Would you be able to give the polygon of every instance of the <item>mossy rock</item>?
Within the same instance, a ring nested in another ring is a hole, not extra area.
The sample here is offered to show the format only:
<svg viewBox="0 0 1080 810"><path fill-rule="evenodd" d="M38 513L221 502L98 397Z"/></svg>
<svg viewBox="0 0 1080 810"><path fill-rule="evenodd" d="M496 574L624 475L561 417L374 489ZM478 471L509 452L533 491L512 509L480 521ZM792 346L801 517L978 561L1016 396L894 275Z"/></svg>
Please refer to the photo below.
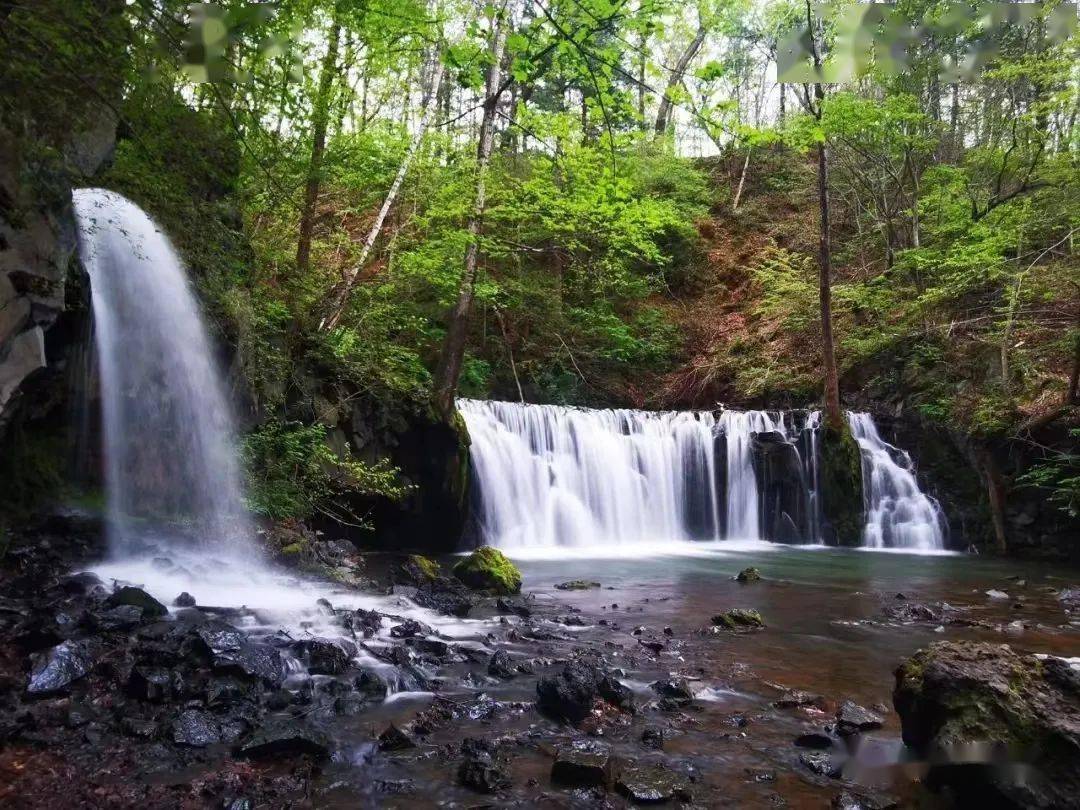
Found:
<svg viewBox="0 0 1080 810"><path fill-rule="evenodd" d="M583 580L574 580L556 584L554 587L559 590L567 591L571 591L595 589L599 589L602 585L598 582Z"/></svg>
<svg viewBox="0 0 1080 810"><path fill-rule="evenodd" d="M859 546L862 542L865 519L865 509L862 484L862 454L860 448L846 423L838 430L823 426L820 438L820 486L822 494L822 506L824 541L829 544L845 546Z"/></svg>
<svg viewBox="0 0 1080 810"><path fill-rule="evenodd" d="M736 631L763 629L766 625L764 619L758 611L750 609L734 608L712 617L713 625L729 630Z"/></svg>
<svg viewBox="0 0 1080 810"><path fill-rule="evenodd" d="M444 576L441 566L435 561L422 555L410 554L392 574L392 579L396 584L413 585L418 587L429 584L438 580Z"/></svg>
<svg viewBox="0 0 1080 810"><path fill-rule="evenodd" d="M507 557L496 549L486 546L478 549L453 567L453 574L466 585L472 589L487 590L500 595L520 593L522 581L521 573Z"/></svg>
<svg viewBox="0 0 1080 810"><path fill-rule="evenodd" d="M739 572L735 579L741 583L749 583L761 581L762 577L759 571L756 567L748 567Z"/></svg>

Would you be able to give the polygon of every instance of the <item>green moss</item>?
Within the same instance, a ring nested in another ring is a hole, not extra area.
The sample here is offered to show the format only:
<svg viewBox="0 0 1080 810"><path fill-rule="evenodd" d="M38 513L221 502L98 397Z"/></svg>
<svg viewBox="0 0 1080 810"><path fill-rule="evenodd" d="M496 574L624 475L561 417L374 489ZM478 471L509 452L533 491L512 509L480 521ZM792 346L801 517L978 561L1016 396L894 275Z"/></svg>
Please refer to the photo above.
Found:
<svg viewBox="0 0 1080 810"><path fill-rule="evenodd" d="M741 583L748 583L757 582L762 579L760 572L756 567L749 567L744 569L736 576L736 580Z"/></svg>
<svg viewBox="0 0 1080 810"><path fill-rule="evenodd" d="M712 624L733 631L762 628L766 626L763 618L758 611L750 609L734 608L712 617Z"/></svg>
<svg viewBox="0 0 1080 810"><path fill-rule="evenodd" d="M429 558L421 555L411 554L407 559L403 566L410 577L416 584L420 584L434 581L443 576L441 565Z"/></svg>
<svg viewBox="0 0 1080 810"><path fill-rule="evenodd" d="M521 573L507 557L496 549L484 546L478 549L453 567L453 574L470 588L492 591L497 594L506 595L520 592L522 581Z"/></svg>
<svg viewBox="0 0 1080 810"><path fill-rule="evenodd" d="M862 458L859 446L845 422L840 431L826 427L822 428L820 442L820 477L822 496L822 511L826 526L826 541L845 546L856 546L861 544L865 516L862 489Z"/></svg>
<svg viewBox="0 0 1080 810"><path fill-rule="evenodd" d="M285 546L279 550L280 555L287 558L296 557L304 553L306 549L306 543L300 542L296 542Z"/></svg>

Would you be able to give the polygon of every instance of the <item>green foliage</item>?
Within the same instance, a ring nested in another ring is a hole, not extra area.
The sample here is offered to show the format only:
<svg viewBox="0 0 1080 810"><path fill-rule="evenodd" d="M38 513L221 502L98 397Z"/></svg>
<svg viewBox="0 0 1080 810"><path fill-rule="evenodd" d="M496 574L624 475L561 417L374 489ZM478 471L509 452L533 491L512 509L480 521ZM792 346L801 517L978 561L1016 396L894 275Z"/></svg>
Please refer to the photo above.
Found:
<svg viewBox="0 0 1080 810"><path fill-rule="evenodd" d="M408 487L400 482L397 471L384 462L371 465L335 453L327 443L325 429L320 425L305 425L297 423L269 422L244 439L242 451L249 478L248 496L251 508L257 513L273 519L308 518L316 514L367 527L362 518L353 514L352 497L400 499L408 492Z"/></svg>
<svg viewBox="0 0 1080 810"><path fill-rule="evenodd" d="M522 575L515 565L501 551L484 545L453 566L453 574L470 588L490 591L496 594L509 595L521 592Z"/></svg>
<svg viewBox="0 0 1080 810"><path fill-rule="evenodd" d="M1072 518L1080 517L1080 454L1074 450L1058 451L1051 450L1044 460L1034 465L1017 480L1018 485L1041 489L1047 492L1048 500ZM1080 441L1080 428L1074 428L1069 433L1074 442Z"/></svg>

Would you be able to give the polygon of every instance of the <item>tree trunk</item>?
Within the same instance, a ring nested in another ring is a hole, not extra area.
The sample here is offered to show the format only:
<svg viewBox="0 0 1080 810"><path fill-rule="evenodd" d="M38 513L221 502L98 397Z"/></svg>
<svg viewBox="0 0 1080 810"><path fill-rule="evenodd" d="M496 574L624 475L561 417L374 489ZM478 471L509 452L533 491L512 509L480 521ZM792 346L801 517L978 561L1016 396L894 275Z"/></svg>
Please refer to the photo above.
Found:
<svg viewBox="0 0 1080 810"><path fill-rule="evenodd" d="M500 11L496 17L493 35L491 60L486 79L486 97L478 140L474 204L467 223L469 241L465 255L457 302L451 315L440 359L435 376L434 398L436 408L445 419L452 413L464 355L475 285L479 254L479 242L486 202L486 175L493 144L495 114L501 89L501 69L506 36L506 26Z"/></svg>
<svg viewBox="0 0 1080 810"><path fill-rule="evenodd" d="M308 271L310 263L310 254L316 207L319 194L329 112L329 99L336 69L341 29L337 7L335 7L328 42L327 51L322 64L313 116L313 141L307 176L304 202L301 212L296 259L297 273L301 275Z"/></svg>
<svg viewBox="0 0 1080 810"><path fill-rule="evenodd" d="M737 213L738 208L740 203L745 181L752 152L752 148L748 147L746 156L744 161L735 195L733 200L732 213Z"/></svg>
<svg viewBox="0 0 1080 810"><path fill-rule="evenodd" d="M785 120L786 116L786 83L779 83L780 92L779 103L778 122L782 124Z"/></svg>
<svg viewBox="0 0 1080 810"><path fill-rule="evenodd" d="M646 70L647 56L646 47L648 38L647 34L643 31L640 36L639 43L639 57L637 83L637 101L639 121L638 122L640 130L644 133L647 129L646 114Z"/></svg>
<svg viewBox="0 0 1080 810"><path fill-rule="evenodd" d="M680 57L670 76L659 106L655 127L655 133L660 136L666 133L669 125L674 103L672 96L675 89L681 81L690 63L697 54L704 42L706 31L705 27L700 24L694 38Z"/></svg>
<svg viewBox="0 0 1080 810"><path fill-rule="evenodd" d="M977 455L985 477L988 499L995 539L995 550L1002 555L1007 552L1007 537L1005 519L1005 483L992 453L986 449L978 449Z"/></svg>
<svg viewBox="0 0 1080 810"><path fill-rule="evenodd" d="M338 324L345 310L349 296L375 244L410 166L421 143L438 98L438 90L443 80L444 70L441 51L437 49L434 53L433 73L430 88L424 104L420 120L414 133L409 147L379 212L365 240L360 256L354 265L347 273L339 291L335 296L328 314L320 325L320 329L332 329Z"/></svg>

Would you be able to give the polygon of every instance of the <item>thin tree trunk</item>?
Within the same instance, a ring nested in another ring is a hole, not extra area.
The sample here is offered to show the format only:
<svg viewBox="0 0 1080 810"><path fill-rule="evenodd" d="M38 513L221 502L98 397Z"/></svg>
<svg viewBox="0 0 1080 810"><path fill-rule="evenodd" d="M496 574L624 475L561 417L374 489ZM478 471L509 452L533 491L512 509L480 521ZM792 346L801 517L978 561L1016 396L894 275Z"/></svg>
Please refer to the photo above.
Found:
<svg viewBox="0 0 1080 810"><path fill-rule="evenodd" d="M452 412L464 354L475 286L479 254L479 237L481 232L486 202L486 175L494 141L494 119L501 88L501 69L506 37L506 24L499 9L494 24L491 59L486 78L486 98L478 140L474 204L467 225L469 240L465 255L457 302L451 315L435 377L434 398L436 407L444 418L448 418Z"/></svg>
<svg viewBox="0 0 1080 810"><path fill-rule="evenodd" d="M695 37L683 52L669 78L662 98L660 103L655 126L655 133L660 136L667 132L673 107L673 92L682 80L690 63L697 54L705 40L706 32L705 26L699 24Z"/></svg>
<svg viewBox="0 0 1080 810"><path fill-rule="evenodd" d="M752 151L748 146L746 157L740 175L739 181L733 201L732 214L737 213L743 190Z"/></svg>
<svg viewBox="0 0 1080 810"><path fill-rule="evenodd" d="M334 298L328 314L320 325L321 330L335 328L342 316L355 283L368 258L381 231L387 216L396 199L404 179L421 143L437 101L438 91L443 79L444 71L441 50L437 49L434 53L433 74L429 91L424 104L420 120L414 133L408 149L380 210L366 238L358 260L347 273L339 291Z"/></svg>
<svg viewBox="0 0 1080 810"><path fill-rule="evenodd" d="M778 119L779 123L784 123L786 116L786 83L780 83L779 87L780 89L779 108Z"/></svg>
<svg viewBox="0 0 1080 810"><path fill-rule="evenodd" d="M648 37L646 33L642 31L639 41L639 57L637 83L637 101L639 121L638 122L640 130L644 133L647 128L645 107L646 109L646 65L647 59L646 48Z"/></svg>
<svg viewBox="0 0 1080 810"><path fill-rule="evenodd" d="M313 140L303 206L301 212L296 260L298 274L303 275L308 271L316 208L321 180L320 176L325 149L330 93L337 68L336 64L338 55L341 27L338 17L338 10L335 6L326 53L322 64L313 117Z"/></svg>
<svg viewBox="0 0 1080 810"><path fill-rule="evenodd" d="M1007 552L1007 536L1005 520L1005 483L992 453L986 449L979 449L977 453L985 478L990 511L995 540L995 550L1002 555Z"/></svg>
<svg viewBox="0 0 1080 810"><path fill-rule="evenodd" d="M819 287L825 380L824 384L826 419L829 426L835 430L843 430L843 416L840 404L838 377L835 355L831 311L831 265L830 220L828 193L828 163L827 146L823 141L818 148L818 191L820 215L819 254Z"/></svg>

